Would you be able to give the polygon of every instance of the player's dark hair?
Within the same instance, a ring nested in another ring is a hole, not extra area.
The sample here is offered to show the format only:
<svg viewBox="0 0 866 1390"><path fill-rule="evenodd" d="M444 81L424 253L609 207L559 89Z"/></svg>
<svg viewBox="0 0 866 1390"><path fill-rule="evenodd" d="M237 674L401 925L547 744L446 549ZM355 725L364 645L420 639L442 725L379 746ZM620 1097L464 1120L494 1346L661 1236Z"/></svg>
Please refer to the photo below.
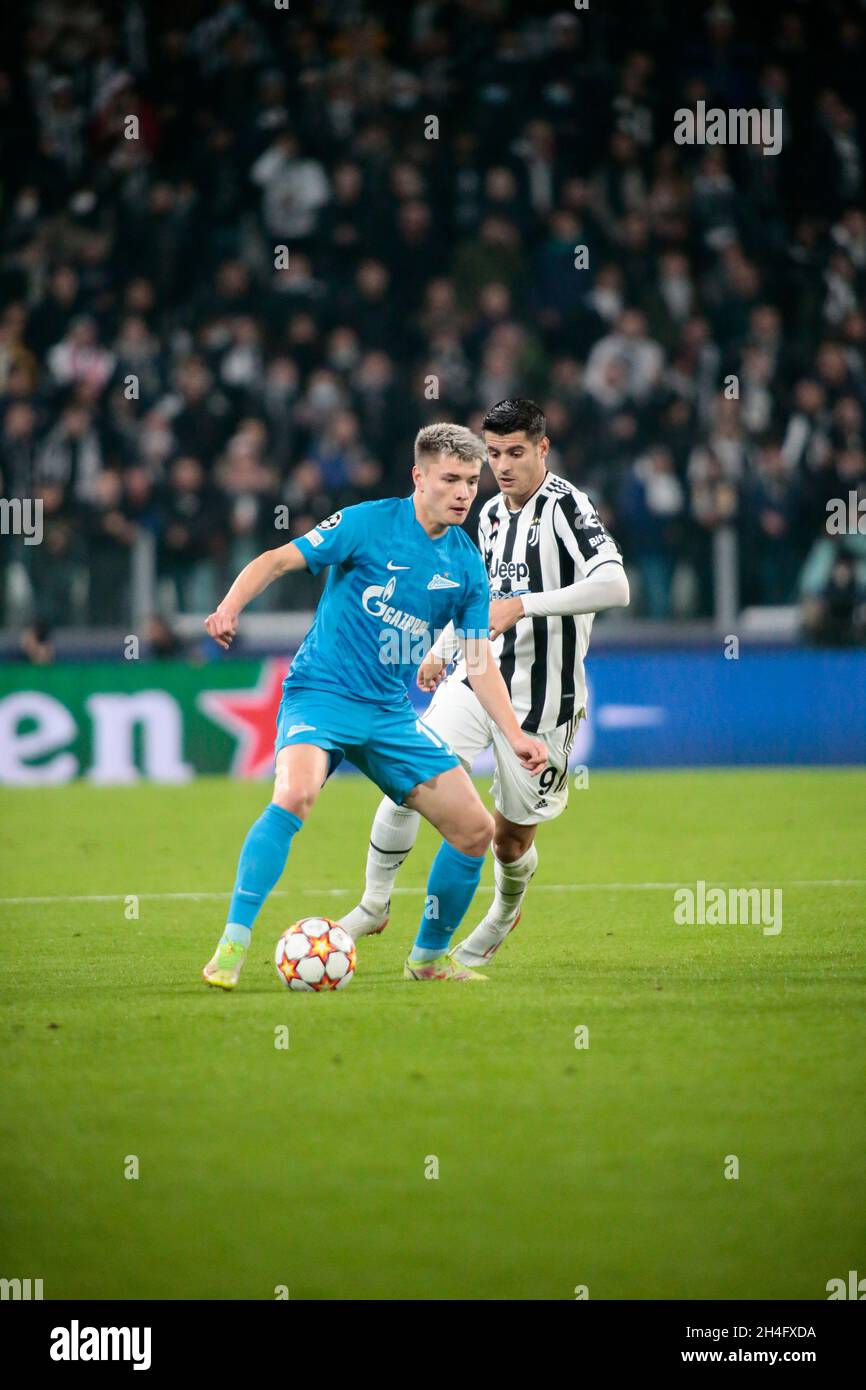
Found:
<svg viewBox="0 0 866 1390"><path fill-rule="evenodd" d="M498 435L504 435L524 431L530 442L536 444L546 435L546 419L543 411L534 401L523 398L514 398L500 401L489 410L483 420L482 429Z"/></svg>

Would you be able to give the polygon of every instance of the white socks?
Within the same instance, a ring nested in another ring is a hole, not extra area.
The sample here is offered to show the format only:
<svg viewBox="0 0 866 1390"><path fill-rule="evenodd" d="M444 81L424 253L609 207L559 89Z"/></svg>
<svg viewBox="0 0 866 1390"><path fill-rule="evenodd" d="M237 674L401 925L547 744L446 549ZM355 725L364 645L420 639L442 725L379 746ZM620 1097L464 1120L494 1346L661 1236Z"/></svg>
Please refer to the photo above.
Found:
<svg viewBox="0 0 866 1390"><path fill-rule="evenodd" d="M399 806L387 797L381 801L372 825L367 859L365 890L360 904L339 919L340 924L355 938L377 932L387 919L388 905L396 874L413 847L417 836L421 817L418 812Z"/></svg>
<svg viewBox="0 0 866 1390"><path fill-rule="evenodd" d="M372 825L367 859L365 890L360 904L339 920L355 939L380 930L382 923L387 920L388 906L397 872L415 845L421 818L418 812L399 806L386 796L379 805ZM489 961L515 924L526 890L538 864L537 850L534 843L519 859L505 864L494 855L495 894L493 902L482 921L454 952L456 959L468 965Z"/></svg>
<svg viewBox="0 0 866 1390"><path fill-rule="evenodd" d="M486 916L486 921L492 925L501 925L510 930L519 912L525 892L538 864L537 850L534 843L519 859L510 863L504 863L494 856L494 868L495 890L494 900Z"/></svg>
<svg viewBox="0 0 866 1390"><path fill-rule="evenodd" d="M511 863L504 863L494 856L495 895L493 903L482 921L454 951L454 956L460 963L470 966L482 965L490 961L516 922L527 887L537 867L538 855L534 842L522 857Z"/></svg>
<svg viewBox="0 0 866 1390"><path fill-rule="evenodd" d="M365 892L362 901L370 909L384 908L388 901L397 872L415 844L421 819L420 813L398 805L386 797L380 804L372 825L367 859Z"/></svg>

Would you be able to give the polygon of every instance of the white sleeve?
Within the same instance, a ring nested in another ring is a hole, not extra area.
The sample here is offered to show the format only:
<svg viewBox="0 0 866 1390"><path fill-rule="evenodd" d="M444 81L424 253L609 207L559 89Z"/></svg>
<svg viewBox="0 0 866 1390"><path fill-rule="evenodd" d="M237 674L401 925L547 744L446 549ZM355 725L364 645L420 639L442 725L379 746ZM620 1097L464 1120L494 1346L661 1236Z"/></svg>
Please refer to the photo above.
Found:
<svg viewBox="0 0 866 1390"><path fill-rule="evenodd" d="M448 622L431 646L430 651L433 655L443 660L448 664L460 650L460 644L452 621Z"/></svg>
<svg viewBox="0 0 866 1390"><path fill-rule="evenodd" d="M557 617L600 612L613 607L627 607L630 598L628 580L619 558L603 562L594 569L592 574L565 588L523 595L522 600L526 615L532 617Z"/></svg>

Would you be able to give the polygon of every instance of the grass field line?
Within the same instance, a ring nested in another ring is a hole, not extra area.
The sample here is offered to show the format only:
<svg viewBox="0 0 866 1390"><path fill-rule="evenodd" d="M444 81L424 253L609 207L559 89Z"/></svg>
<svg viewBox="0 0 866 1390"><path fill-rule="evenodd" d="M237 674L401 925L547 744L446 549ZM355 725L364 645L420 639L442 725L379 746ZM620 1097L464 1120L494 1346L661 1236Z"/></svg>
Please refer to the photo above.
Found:
<svg viewBox="0 0 866 1390"><path fill-rule="evenodd" d="M144 892L133 894L100 894L0 897L0 906L48 905L58 903L100 903L123 902L130 896L149 901L220 900L231 898L231 891L195 891L191 892ZM640 891L672 891L689 885L681 881L606 882L534 885L531 891L533 895L540 892L576 892L599 891L625 892ZM841 888L866 886L865 878L844 879L801 879L775 880L770 887L818 887ZM274 890L269 897L287 897L303 894L323 897L348 895L357 890L349 887L299 887L288 890ZM423 891L423 885L394 887L391 894L417 894ZM706 887L743 888L745 882L733 883L706 879ZM491 893L494 887L482 885L477 891ZM760 887L758 883L751 882L748 887Z"/></svg>

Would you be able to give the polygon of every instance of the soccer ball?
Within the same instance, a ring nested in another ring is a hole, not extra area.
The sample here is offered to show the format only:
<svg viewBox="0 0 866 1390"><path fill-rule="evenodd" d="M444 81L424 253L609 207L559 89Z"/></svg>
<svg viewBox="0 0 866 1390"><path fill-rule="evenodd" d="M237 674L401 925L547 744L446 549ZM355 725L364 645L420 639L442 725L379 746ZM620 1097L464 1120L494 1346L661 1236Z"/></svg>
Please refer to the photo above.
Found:
<svg viewBox="0 0 866 1390"><path fill-rule="evenodd" d="M278 940L275 953L275 965L281 980L290 989L298 991L321 991L342 989L352 980L356 967L356 949L353 939L341 926L322 916L302 919L291 926Z"/></svg>

